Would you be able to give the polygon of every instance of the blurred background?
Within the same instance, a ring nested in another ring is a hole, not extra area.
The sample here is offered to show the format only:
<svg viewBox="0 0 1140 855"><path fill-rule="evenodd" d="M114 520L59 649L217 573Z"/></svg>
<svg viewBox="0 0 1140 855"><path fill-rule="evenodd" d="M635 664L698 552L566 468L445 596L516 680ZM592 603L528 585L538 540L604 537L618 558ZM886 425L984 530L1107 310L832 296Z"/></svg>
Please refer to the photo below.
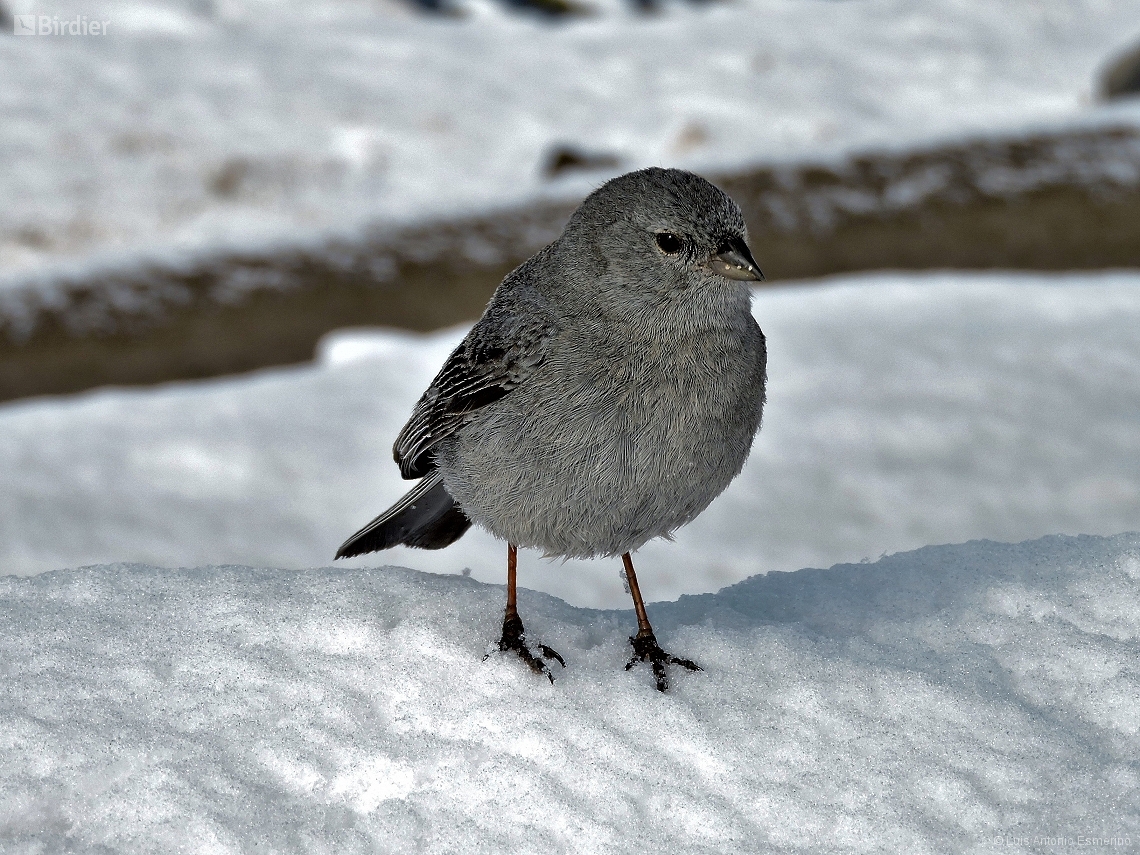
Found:
<svg viewBox="0 0 1140 855"><path fill-rule="evenodd" d="M643 584L654 599L717 589L753 573L854 560L935 542L1140 529L1140 342L1140 144L1140 4L1130 0L327 0L0 0L0 536L0 573L28 574L100 562L133 561L169 566L233 563L300 568L328 563L339 542L403 492L389 447L417 397L504 274L555 236L582 196L611 176L652 164L690 168L721 184L745 209L754 253L770 279L755 307L773 349L771 402L762 438L741 480L675 543L647 546ZM522 582L585 605L624 606L616 562L544 562L527 557ZM443 553L390 553L354 563L404 565L501 581L503 546L474 533Z"/></svg>

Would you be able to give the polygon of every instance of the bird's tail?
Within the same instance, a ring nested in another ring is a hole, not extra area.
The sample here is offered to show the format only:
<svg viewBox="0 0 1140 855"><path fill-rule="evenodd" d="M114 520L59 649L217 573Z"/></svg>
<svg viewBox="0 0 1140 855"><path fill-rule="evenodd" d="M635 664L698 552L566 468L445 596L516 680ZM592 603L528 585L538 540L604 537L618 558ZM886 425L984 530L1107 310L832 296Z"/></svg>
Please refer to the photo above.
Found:
<svg viewBox="0 0 1140 855"><path fill-rule="evenodd" d="M335 557L338 559L386 549L398 545L405 545L425 549L439 549L447 546L462 536L472 524L446 489L437 470L427 475L402 499L349 538L338 550Z"/></svg>

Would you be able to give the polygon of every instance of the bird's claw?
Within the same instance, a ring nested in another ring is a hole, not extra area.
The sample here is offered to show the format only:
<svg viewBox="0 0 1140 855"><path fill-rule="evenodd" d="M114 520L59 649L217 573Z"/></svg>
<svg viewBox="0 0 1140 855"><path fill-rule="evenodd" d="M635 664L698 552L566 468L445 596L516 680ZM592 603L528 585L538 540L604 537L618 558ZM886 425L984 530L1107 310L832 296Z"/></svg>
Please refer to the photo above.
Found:
<svg viewBox="0 0 1140 855"><path fill-rule="evenodd" d="M656 688L663 693L668 689L668 681L665 669L666 664L679 665L691 671L699 671L704 670L693 661L668 654L660 648L653 632L631 636L629 640L635 652L625 667L627 671L631 669L640 661L647 662L651 664L656 681Z"/></svg>
<svg viewBox="0 0 1140 855"><path fill-rule="evenodd" d="M526 641L524 628L521 620L516 614L504 620L502 636L497 645L499 652L514 651L536 674L545 675L553 685L554 677L549 667L544 659L532 653ZM551 647L543 644L535 645L543 656L557 661L562 667L567 667L563 657ZM496 648L492 643L484 657L484 662Z"/></svg>

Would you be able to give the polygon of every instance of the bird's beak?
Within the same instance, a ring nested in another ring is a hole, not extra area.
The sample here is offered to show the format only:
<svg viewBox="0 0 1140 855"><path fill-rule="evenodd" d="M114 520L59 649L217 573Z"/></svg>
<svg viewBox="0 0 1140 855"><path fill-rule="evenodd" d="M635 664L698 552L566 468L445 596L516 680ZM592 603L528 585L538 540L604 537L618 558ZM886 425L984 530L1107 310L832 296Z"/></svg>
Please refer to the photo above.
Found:
<svg viewBox="0 0 1140 855"><path fill-rule="evenodd" d="M764 275L753 258L748 247L741 238L731 237L722 242L717 251L709 261L709 267L716 273L725 278L742 281L764 281Z"/></svg>

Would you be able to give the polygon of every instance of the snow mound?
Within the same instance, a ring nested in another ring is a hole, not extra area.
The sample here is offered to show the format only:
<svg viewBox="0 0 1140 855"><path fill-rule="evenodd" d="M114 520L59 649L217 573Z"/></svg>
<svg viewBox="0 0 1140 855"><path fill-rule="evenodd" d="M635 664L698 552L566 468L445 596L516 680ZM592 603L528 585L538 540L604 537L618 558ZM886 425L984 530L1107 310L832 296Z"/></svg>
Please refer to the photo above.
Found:
<svg viewBox="0 0 1140 855"><path fill-rule="evenodd" d="M756 576L720 592L650 607L663 646L701 662L704 673L679 673L669 694L657 693L645 669L624 670L633 615L576 608L546 595L522 591L519 604L532 635L560 650L569 662L553 687L509 657L482 658L501 618L503 590L471 579L394 569L293 571L224 567L171 571L136 565L100 566L0 581L0 828L4 852L83 851L150 852L458 852L1031 851L1046 840L1129 849L1140 837L1140 671L1140 534L1050 538L1014 545L982 541L925 548L865 564Z"/></svg>

